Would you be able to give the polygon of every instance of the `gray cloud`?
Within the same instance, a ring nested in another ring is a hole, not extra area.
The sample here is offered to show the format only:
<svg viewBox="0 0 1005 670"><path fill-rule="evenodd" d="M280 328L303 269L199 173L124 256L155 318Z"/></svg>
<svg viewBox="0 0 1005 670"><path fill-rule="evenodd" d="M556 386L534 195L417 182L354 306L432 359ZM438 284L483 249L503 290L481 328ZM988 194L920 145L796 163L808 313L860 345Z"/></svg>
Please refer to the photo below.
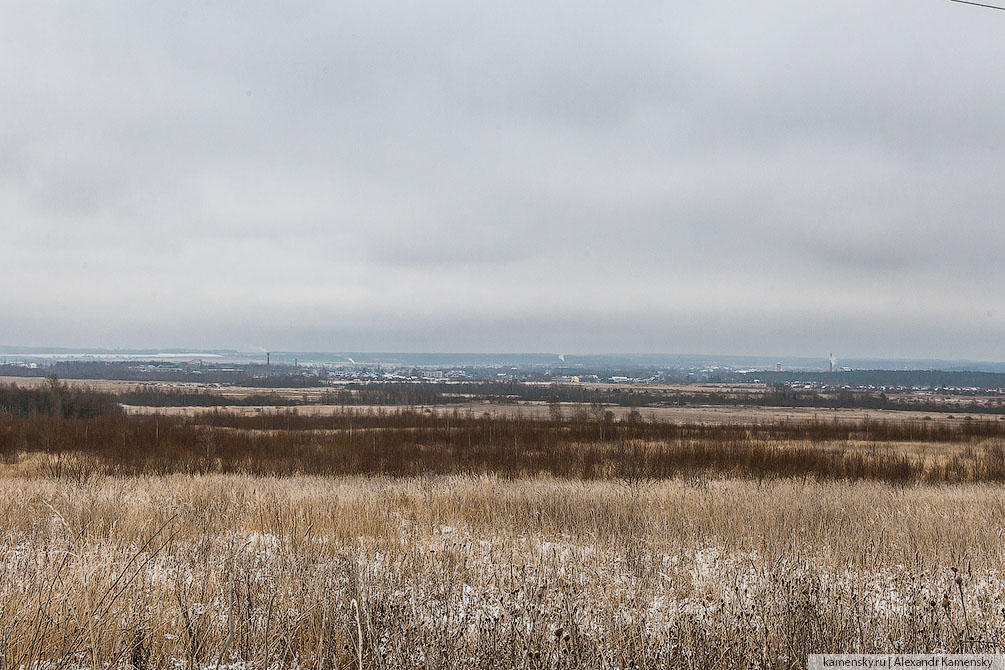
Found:
<svg viewBox="0 0 1005 670"><path fill-rule="evenodd" d="M655 351L923 356L1005 359L1000 336L1005 303L996 281L1005 271L1004 193L997 184L1005 162L999 14L936 0L930 2L722 3L419 3L102 3L79 6L43 2L5 7L0 44L0 211L0 342L50 345L267 347L273 349Z"/></svg>

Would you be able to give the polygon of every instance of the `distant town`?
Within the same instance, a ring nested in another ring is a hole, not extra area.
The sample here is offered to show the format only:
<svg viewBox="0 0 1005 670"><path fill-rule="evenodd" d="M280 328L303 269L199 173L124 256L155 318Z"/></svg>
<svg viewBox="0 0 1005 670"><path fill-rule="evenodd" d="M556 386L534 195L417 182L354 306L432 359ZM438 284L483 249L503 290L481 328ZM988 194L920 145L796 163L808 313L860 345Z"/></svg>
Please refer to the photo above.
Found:
<svg viewBox="0 0 1005 670"><path fill-rule="evenodd" d="M758 366L748 359L717 362L685 357L524 355L456 354L292 354L288 352L241 355L225 352L165 352L91 353L15 352L0 356L0 378L51 377L72 380L113 380L136 384L138 404L170 404L164 388L198 388L204 391L226 387L248 388L249 402L269 403L259 395L282 389L313 389L312 400L329 404L399 404L404 401L423 404L455 403L475 396L499 402L593 402L632 407L655 407L712 405L745 405L783 407L858 408L944 412L1004 413L1005 373L985 364L985 370L947 369L863 369L834 364L834 357L793 367L781 362ZM157 398L148 397L153 384L157 384ZM295 404L300 401L287 397L283 404Z"/></svg>

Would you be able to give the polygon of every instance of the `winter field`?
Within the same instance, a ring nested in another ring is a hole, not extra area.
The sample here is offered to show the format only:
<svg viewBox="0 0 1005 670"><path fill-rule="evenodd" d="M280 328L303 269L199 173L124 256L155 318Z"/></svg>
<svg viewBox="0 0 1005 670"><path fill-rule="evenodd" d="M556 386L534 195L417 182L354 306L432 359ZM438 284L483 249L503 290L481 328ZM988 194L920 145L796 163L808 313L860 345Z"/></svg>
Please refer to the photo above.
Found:
<svg viewBox="0 0 1005 670"><path fill-rule="evenodd" d="M548 668L805 667L808 652L980 652L1005 650L1005 429L1000 422L789 422L713 425L661 422L630 413L520 418L363 409L321 416L279 412L249 416L208 411L191 417L116 413L94 399L55 389L61 414L0 413L0 668Z"/></svg>
<svg viewBox="0 0 1005 670"><path fill-rule="evenodd" d="M898 486L872 482L752 481L574 482L543 478L510 481L490 476L427 477L267 478L238 475L171 475L71 480L6 478L0 485L3 536L0 540L0 618L7 667L316 667L349 668L446 667L677 667L709 663L719 667L804 667L807 652L985 650L1005 648L1005 580L1002 575L1005 490L1000 485Z"/></svg>

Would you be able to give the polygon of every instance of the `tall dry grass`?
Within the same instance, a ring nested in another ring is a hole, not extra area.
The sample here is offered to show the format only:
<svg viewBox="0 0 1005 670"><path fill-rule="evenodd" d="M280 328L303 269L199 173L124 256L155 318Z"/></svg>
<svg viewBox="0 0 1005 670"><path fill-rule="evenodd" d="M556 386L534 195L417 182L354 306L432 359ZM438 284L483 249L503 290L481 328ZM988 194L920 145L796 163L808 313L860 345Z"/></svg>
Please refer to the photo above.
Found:
<svg viewBox="0 0 1005 670"><path fill-rule="evenodd" d="M804 667L807 652L980 651L1005 649L1005 544L1005 488L989 485L891 487L882 483L710 481L690 484L680 480L643 484L536 479L513 481L494 477L350 478L262 478L237 475L171 476L87 480L9 479L0 481L0 619L5 667L324 667L329 668L474 667L567 668L691 667Z"/></svg>

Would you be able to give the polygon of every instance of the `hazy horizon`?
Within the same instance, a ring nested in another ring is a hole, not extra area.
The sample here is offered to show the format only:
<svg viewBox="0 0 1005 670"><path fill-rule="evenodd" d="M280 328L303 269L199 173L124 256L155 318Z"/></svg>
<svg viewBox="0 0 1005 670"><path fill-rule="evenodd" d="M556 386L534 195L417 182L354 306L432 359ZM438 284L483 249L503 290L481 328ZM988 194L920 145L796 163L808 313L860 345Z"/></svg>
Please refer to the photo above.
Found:
<svg viewBox="0 0 1005 670"><path fill-rule="evenodd" d="M943 1L778 2L648 3L628 9L599 3L241 3L10 5L0 28L0 82L10 102L0 112L0 342L48 347L166 348L313 351L730 352L734 355L968 360L1005 361L1005 299L996 282L1005 272L1005 194L998 183L1005 161L1005 90L999 83L1005 14Z"/></svg>
<svg viewBox="0 0 1005 670"><path fill-rule="evenodd" d="M151 360L180 361L198 358L217 364L265 363L268 353L273 364L329 364L431 366L435 367L482 366L491 367L509 365L560 368L590 367L695 368L720 367L774 370L777 364L787 371L829 369L832 360L829 356L763 355L745 355L692 352L596 352L564 353L551 352L417 351L365 351L241 350L222 348L191 349L179 348L117 349L13 346L0 344L0 359L5 362L37 362L45 364L67 361L134 361ZM957 359L884 358L847 356L833 359L834 370L946 370L1005 373L1005 361Z"/></svg>

